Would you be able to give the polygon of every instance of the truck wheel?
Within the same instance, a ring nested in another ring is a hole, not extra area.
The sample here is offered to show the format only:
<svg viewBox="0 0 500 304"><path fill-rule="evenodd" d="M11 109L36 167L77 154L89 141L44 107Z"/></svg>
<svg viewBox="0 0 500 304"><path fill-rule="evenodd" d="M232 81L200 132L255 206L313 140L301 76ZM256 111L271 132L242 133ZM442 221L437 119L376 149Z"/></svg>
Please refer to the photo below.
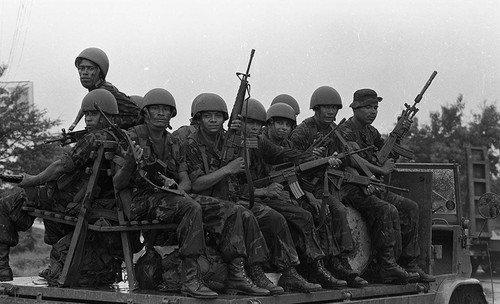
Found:
<svg viewBox="0 0 500 304"><path fill-rule="evenodd" d="M456 288L452 295L450 299L449 304L488 304L484 296L482 289L479 285L463 285Z"/></svg>

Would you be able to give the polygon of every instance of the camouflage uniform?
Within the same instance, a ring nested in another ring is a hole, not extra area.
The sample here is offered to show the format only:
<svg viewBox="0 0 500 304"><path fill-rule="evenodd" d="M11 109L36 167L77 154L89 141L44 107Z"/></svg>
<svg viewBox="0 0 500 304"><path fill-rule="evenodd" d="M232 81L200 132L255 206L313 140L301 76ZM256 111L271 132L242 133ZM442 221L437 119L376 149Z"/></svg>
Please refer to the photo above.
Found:
<svg viewBox="0 0 500 304"><path fill-rule="evenodd" d="M333 194L326 199L330 210L331 220L326 224L331 226L330 232L333 233L333 241L327 236L322 238L331 249L331 256L335 256L343 252L348 252L353 250L353 242L351 232L348 224L346 212L346 207ZM328 128L320 128L320 124L317 123L314 116L306 119L293 130L290 136L290 140L297 149L305 151L316 141L328 133L332 129ZM316 198L322 198L324 189L323 186L324 173L318 175L308 176L307 180L320 181L313 184L313 193ZM325 143L327 155L331 155L335 152L340 152L342 151L334 134L331 139ZM347 162L344 158L343 162ZM335 244L328 245L333 242Z"/></svg>
<svg viewBox="0 0 500 304"><path fill-rule="evenodd" d="M23 193L18 196L12 196L26 201L26 205L42 209L65 213L73 215L77 215L88 184L88 176L85 172L86 167L92 167L94 159L90 158L90 154L97 149L97 140L117 140L111 132L112 131L102 130L92 131L79 140L73 148L68 152L62 155L60 160L64 166L65 172L57 181L51 181L43 185L27 188L19 191ZM48 220L44 220L45 230L44 240L47 244L52 245L69 232L73 230L74 227ZM100 175L97 182L97 186L95 197L104 198L114 198L112 179L107 176ZM18 208L22 208L22 204L17 204ZM11 212L17 212L12 209Z"/></svg>
<svg viewBox="0 0 500 304"><path fill-rule="evenodd" d="M294 241L286 224L288 219L291 227L296 230L296 244L308 259L313 260L319 259L324 256L315 237L312 215L289 201L285 202L277 199L264 199L256 198L252 211L259 222L260 228L266 239L267 244L271 252L271 264L281 270L291 266L299 264L298 254L295 248ZM216 171L222 166L220 155L221 144L214 147L208 144L200 131L189 135L186 153L191 180L195 180L200 176ZM204 194L231 200L248 207L248 199L243 198L248 191L244 175L218 182L214 187L202 192ZM267 156L266 160L275 163L291 158L297 158L301 153L290 154L279 148L263 138L259 136L259 154ZM250 151L250 161L252 169L253 179L257 178L259 172L265 174L265 163L258 160L256 151ZM273 209L283 209L279 212ZM303 213L305 216L296 216ZM284 213L284 217L280 212Z"/></svg>
<svg viewBox="0 0 500 304"><path fill-rule="evenodd" d="M258 224L250 218L245 217L243 208L234 207L231 203L200 195L182 196L166 192L154 187L146 181L137 173L132 181L133 197L131 208L131 217L137 220L154 218L164 222L173 222L178 224L177 237L180 242L179 253L181 257L194 257L205 253L205 231L215 236L217 246L227 263L237 257L244 257L248 255L245 236L254 240L254 246L250 249L257 253L257 259L265 259L267 252L265 247L258 246L259 238L263 244L263 237L258 232ZM162 185L162 181L155 179L157 171L177 181L179 173L187 170L184 153L178 139L165 131L164 142L165 151L156 151L150 140L146 125L140 125L130 129L130 137L144 149L144 158L146 163L143 169L147 172L152 182L158 185ZM251 227L250 231L246 234L245 227ZM163 167L159 164L163 162Z"/></svg>
<svg viewBox="0 0 500 304"><path fill-rule="evenodd" d="M344 200L362 213L369 224L372 232L373 242L377 250L381 251L385 248L394 246L394 250L395 258L408 259L416 258L419 254L418 237L419 207L417 203L409 199L393 193L389 192L383 194L366 196L359 186L345 184L341 187ZM382 147L384 142L376 128L370 125L362 128L357 127L353 122L353 118L349 118L341 128L341 132L346 140L356 142L360 148L364 148L373 145L379 149ZM372 163L376 164L376 160L373 149L359 153L360 156Z"/></svg>
<svg viewBox="0 0 500 304"><path fill-rule="evenodd" d="M335 226L332 215L325 217L325 224L321 225L321 227L318 226L320 221L320 215L310 202L307 201L311 199L317 200L311 192L305 191L306 195L298 199L297 203L303 208L312 214L316 228L316 232L322 250L327 260L334 256L338 255L340 253L340 249L336 239L334 238L334 234L332 230ZM291 149L295 148L293 144L289 139L285 139L278 143L276 141L275 143L285 148ZM268 140L272 141L269 128L267 128L262 133ZM268 170L270 170L272 166L268 166Z"/></svg>

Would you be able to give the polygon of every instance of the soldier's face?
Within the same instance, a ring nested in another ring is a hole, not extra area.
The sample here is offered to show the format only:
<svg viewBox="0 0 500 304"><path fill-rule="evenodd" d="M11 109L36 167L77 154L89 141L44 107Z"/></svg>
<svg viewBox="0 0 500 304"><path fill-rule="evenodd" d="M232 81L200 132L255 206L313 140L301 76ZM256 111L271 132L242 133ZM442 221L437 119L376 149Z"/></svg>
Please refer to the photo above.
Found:
<svg viewBox="0 0 500 304"><path fill-rule="evenodd" d="M85 118L86 128L89 129L95 128L98 124L100 120L101 114L97 111L84 111Z"/></svg>
<svg viewBox="0 0 500 304"><path fill-rule="evenodd" d="M80 81L83 87L88 88L93 88L95 85L100 79L100 71L99 67L92 62L88 60L84 59L82 59L77 67L78 72L80 77Z"/></svg>
<svg viewBox="0 0 500 304"><path fill-rule="evenodd" d="M152 105L147 107L146 116L146 121L148 121L152 126L164 129L165 128L169 125L169 122L172 114L172 110L170 106L164 105Z"/></svg>
<svg viewBox="0 0 500 304"><path fill-rule="evenodd" d="M373 104L357 108L353 110L354 118L363 124L372 124L375 119L376 119L378 112L378 104Z"/></svg>
<svg viewBox="0 0 500 304"><path fill-rule="evenodd" d="M331 124L336 118L336 116L339 110L339 107L335 105L319 105L317 109L315 114L319 121L325 124Z"/></svg>
<svg viewBox="0 0 500 304"><path fill-rule="evenodd" d="M292 129L293 123L291 120L285 119L275 119L272 124L269 125L269 129L273 138L280 140L287 138L290 133Z"/></svg>
<svg viewBox="0 0 500 304"><path fill-rule="evenodd" d="M212 111L208 111L206 112L202 112L200 118L200 126L203 130L204 131L209 134L216 134L221 130L224 120L224 115L222 112Z"/></svg>
<svg viewBox="0 0 500 304"><path fill-rule="evenodd" d="M247 119L245 128L246 134L249 137L257 137L260 133L263 123L259 121L251 119Z"/></svg>

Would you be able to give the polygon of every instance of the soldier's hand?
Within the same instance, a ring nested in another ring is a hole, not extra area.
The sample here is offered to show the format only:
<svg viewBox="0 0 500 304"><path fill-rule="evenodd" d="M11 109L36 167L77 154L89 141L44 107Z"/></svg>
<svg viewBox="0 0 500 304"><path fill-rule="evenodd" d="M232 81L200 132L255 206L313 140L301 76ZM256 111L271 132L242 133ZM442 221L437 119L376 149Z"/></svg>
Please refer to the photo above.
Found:
<svg viewBox="0 0 500 304"><path fill-rule="evenodd" d="M272 183L272 184L266 187L266 196L268 197L275 198L280 197L281 193L282 192L284 188L283 185L282 185L278 183Z"/></svg>
<svg viewBox="0 0 500 304"><path fill-rule="evenodd" d="M342 161L336 157L336 153L333 154L328 160L328 164L329 162L330 167L335 168L339 168L342 163Z"/></svg>
<svg viewBox="0 0 500 304"><path fill-rule="evenodd" d="M245 170L245 163L243 157L239 157L230 162L226 165L226 168L229 174L235 174L246 171Z"/></svg>
<svg viewBox="0 0 500 304"><path fill-rule="evenodd" d="M324 157L326 149L325 147L315 147L317 148L313 148L312 153L314 155L318 157Z"/></svg>
<svg viewBox="0 0 500 304"><path fill-rule="evenodd" d="M242 122L240 119L234 119L229 127L229 129L235 131L233 132L239 133L241 131L243 123Z"/></svg>
<svg viewBox="0 0 500 304"><path fill-rule="evenodd" d="M405 119L402 124L403 128L407 130L409 130L411 126L413 121L411 120Z"/></svg>
<svg viewBox="0 0 500 304"><path fill-rule="evenodd" d="M381 168L383 172L383 175L387 175L394 171L396 165L394 159L390 158L389 159L388 158L384 164L383 164Z"/></svg>

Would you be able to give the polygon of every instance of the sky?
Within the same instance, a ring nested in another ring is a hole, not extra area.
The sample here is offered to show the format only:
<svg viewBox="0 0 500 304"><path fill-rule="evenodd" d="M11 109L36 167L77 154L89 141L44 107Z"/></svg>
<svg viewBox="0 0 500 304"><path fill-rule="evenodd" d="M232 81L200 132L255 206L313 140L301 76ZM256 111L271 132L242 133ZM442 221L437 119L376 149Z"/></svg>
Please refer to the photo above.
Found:
<svg viewBox="0 0 500 304"><path fill-rule="evenodd" d="M0 0L0 64L8 64L9 68L0 81L32 81L34 85L34 101L39 108L46 109L48 117L62 119L62 127L67 128L75 117L86 91L80 84L74 62L77 55L86 47L99 47L107 53L110 63L107 80L128 95L143 95L151 89L161 87L172 93L177 103L178 114L171 122L174 129L189 122L191 101L200 93L210 92L223 96L230 112L240 83L235 72L245 72L251 49L256 49L250 72L251 95L268 107L275 96L285 93L297 98L301 108L300 121L312 115L309 104L313 91L324 84L333 87L341 94L344 106L336 120L351 117L352 111L348 106L352 101L354 91L361 88L373 88L383 99L379 106L379 115L374 124L383 134L391 131L405 103L412 104L433 71L439 72L418 106L420 123L429 123L429 114L453 102L462 93L466 106L466 117L479 110L482 102L496 103L500 97L500 0L467 1L435 0L402 1L398 0L305 0L284 1L196 0L173 1L163 0L109 0L105 1L87 0ZM85 127L82 120L76 129Z"/></svg>

